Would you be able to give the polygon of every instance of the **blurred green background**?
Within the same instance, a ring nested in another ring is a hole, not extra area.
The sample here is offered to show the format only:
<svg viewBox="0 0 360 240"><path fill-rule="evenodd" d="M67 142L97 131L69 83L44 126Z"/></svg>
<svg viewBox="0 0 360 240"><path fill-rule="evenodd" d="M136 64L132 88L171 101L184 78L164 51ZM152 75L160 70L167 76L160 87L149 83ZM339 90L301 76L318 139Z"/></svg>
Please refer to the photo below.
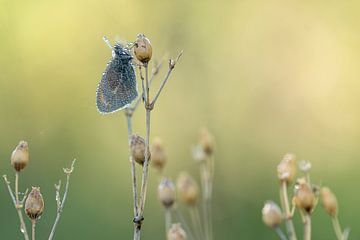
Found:
<svg viewBox="0 0 360 240"><path fill-rule="evenodd" d="M191 158L190 148L196 141L199 128L206 125L216 137L217 145L214 201L213 208L216 239L276 239L276 235L261 222L261 208L265 200L272 199L278 202L278 185L276 177L276 166L285 152L295 152L300 159L311 161L313 165L312 180L317 183L330 186L338 196L340 204L340 218L342 225L352 227L350 239L360 239L360 231L357 224L360 216L358 183L359 179L360 102L359 87L360 29L359 1L253 1L199 1L185 0L127 1L120 0L88 1L0 0L0 172L13 180L13 172L9 161L11 152L22 138L30 142L31 163L21 175L21 188L40 185L46 202L45 212L38 224L38 239L46 239L55 217L55 204L54 183L63 178L62 167L69 165L73 157L78 159L71 183L69 196L55 239L132 239L132 209L126 123L122 112L104 116L98 113L95 106L95 90L111 53L102 40L103 34L113 41L118 38L132 42L139 32L144 32L152 41L155 59L160 59L163 55L174 56L183 48L184 54L152 114L152 137L159 136L164 140L169 159L165 174L175 179L180 170L188 170L197 177L196 165ZM158 179L156 171L152 171L145 216L144 239L164 239L163 211L155 196ZM1 239L22 239L19 229L17 215L3 186L0 190L0 227ZM335 239L329 219L319 206L313 216L313 239ZM134 131L144 135L144 110L139 108L134 117ZM303 231L297 213L298 235Z"/></svg>

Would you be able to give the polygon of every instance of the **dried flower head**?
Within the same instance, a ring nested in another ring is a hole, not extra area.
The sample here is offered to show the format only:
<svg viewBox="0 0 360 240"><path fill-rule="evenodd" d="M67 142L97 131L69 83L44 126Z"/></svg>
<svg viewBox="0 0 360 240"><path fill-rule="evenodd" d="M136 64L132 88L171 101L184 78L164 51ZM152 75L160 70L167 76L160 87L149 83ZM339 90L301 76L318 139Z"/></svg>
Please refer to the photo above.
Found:
<svg viewBox="0 0 360 240"><path fill-rule="evenodd" d="M211 155L213 152L215 147L215 143L214 138L206 128L202 128L199 134L199 143L202 147L204 151L207 155Z"/></svg>
<svg viewBox="0 0 360 240"><path fill-rule="evenodd" d="M306 212L311 213L315 205L316 201L316 197L313 189L310 185L304 178L299 179L295 185L293 202L299 208L304 209Z"/></svg>
<svg viewBox="0 0 360 240"><path fill-rule="evenodd" d="M11 158L11 164L15 169L15 170L19 172L20 171L27 166L27 165L29 161L29 150L28 143L25 141L20 141L16 148L15 149L12 153Z"/></svg>
<svg viewBox="0 0 360 240"><path fill-rule="evenodd" d="M175 187L173 183L170 179L166 178L163 178L160 183L158 187L158 197L160 201L165 208L171 208L173 205L176 199L176 194Z"/></svg>
<svg viewBox="0 0 360 240"><path fill-rule="evenodd" d="M272 201L267 201L264 206L262 210L262 218L264 223L268 226L272 228L274 228L280 225L282 221L282 214L281 210L277 204Z"/></svg>
<svg viewBox="0 0 360 240"><path fill-rule="evenodd" d="M32 191L29 194L25 202L25 210L30 219L35 220L39 218L43 212L44 208L44 203L43 198L40 192L40 187L32 187Z"/></svg>
<svg viewBox="0 0 360 240"><path fill-rule="evenodd" d="M289 153L285 155L280 163L277 167L278 177L280 181L284 181L287 183L288 183L292 182L295 177L296 173L296 158L294 154L291 154Z"/></svg>
<svg viewBox="0 0 360 240"><path fill-rule="evenodd" d="M164 149L164 147L160 138L155 138L151 149L151 162L152 166L160 171L165 167L166 161L166 155Z"/></svg>
<svg viewBox="0 0 360 240"><path fill-rule="evenodd" d="M311 169L312 165L311 166L311 162L303 160L302 159L299 163L299 168L302 172L307 173L309 173Z"/></svg>
<svg viewBox="0 0 360 240"><path fill-rule="evenodd" d="M141 136L134 134L133 134L130 139L130 146L131 154L134 159L138 164L143 165L145 158L145 141Z"/></svg>
<svg viewBox="0 0 360 240"><path fill-rule="evenodd" d="M337 215L338 211L338 205L336 196L333 193L328 187L323 187L321 190L321 201L323 206L325 210L330 216L334 217Z"/></svg>
<svg viewBox="0 0 360 240"><path fill-rule="evenodd" d="M192 150L192 154L193 158L195 161L196 162L200 163L206 161L207 157L207 155L204 151L204 150L201 145L198 145L194 146Z"/></svg>
<svg viewBox="0 0 360 240"><path fill-rule="evenodd" d="M185 172L181 172L177 180L177 189L181 200L185 203L189 205L194 205L197 203L199 195L198 190L199 192L198 187L195 181L189 174Z"/></svg>
<svg viewBox="0 0 360 240"><path fill-rule="evenodd" d="M152 56L152 47L150 42L148 38L143 34L138 34L137 38L134 44L134 53L137 59L144 64L147 64L150 60Z"/></svg>
<svg viewBox="0 0 360 240"><path fill-rule="evenodd" d="M186 232L182 229L180 224L178 222L177 224L173 224L169 230L168 229L167 240L186 240L187 238Z"/></svg>

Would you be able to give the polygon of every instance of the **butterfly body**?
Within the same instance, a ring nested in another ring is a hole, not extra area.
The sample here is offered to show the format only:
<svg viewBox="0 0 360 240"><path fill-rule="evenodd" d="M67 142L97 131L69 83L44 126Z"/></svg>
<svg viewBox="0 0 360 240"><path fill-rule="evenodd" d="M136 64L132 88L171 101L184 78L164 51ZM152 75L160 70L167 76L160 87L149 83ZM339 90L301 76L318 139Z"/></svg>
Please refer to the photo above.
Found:
<svg viewBox="0 0 360 240"><path fill-rule="evenodd" d="M138 96L137 89L135 71L134 67L132 63L132 57L128 49L124 48L120 45L116 44L113 48L112 58L108 64L103 74L100 82L98 86L96 97L96 103L98 111L103 114L111 113L122 109L130 105Z"/></svg>

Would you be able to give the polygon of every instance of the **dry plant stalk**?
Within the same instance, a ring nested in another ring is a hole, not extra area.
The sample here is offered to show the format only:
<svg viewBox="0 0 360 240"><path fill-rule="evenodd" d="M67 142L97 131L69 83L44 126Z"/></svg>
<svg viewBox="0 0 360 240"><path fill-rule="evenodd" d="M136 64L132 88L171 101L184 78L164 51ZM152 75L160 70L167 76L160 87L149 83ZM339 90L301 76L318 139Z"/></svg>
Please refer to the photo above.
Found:
<svg viewBox="0 0 360 240"><path fill-rule="evenodd" d="M338 240L348 240L349 230L342 231L340 225L338 218L338 209L337 200L334 194L326 187L319 188L318 186L311 183L310 178L311 163L306 161L300 161L298 166L303 175L301 178L298 178L294 186L291 211L289 201L287 190L296 177L297 167L295 154L286 154L280 163L277 167L278 178L280 183L280 190L281 210L274 202L270 201L266 202L262 210L262 214L263 222L269 227L273 229L281 240L296 240L297 238L294 225L292 220L295 210L298 210L302 219L303 225L303 240L311 240L311 232L312 228L311 223L311 216L320 198L325 211L329 214L332 219L334 231ZM287 231L287 238L280 228L283 219L285 223Z"/></svg>
<svg viewBox="0 0 360 240"><path fill-rule="evenodd" d="M7 176L3 175L4 182L8 190L10 196L18 215L20 223L20 232L22 233L25 240L29 240L30 239L24 219L22 211L23 207L25 211L31 222L31 239L35 240L36 236L36 225L37 221L40 217L44 210L44 201L41 193L40 192L40 187L32 187L32 191L28 194L28 189L24 192L21 201L19 195L19 176L21 171L28 165L29 161L29 150L28 143L24 141L20 141L20 142L13 152L11 156L11 164L15 170L15 192L12 190L10 181L8 181ZM66 186L62 200L60 198L60 185L55 185L56 189L56 197L58 209L57 210L57 216L55 220L54 224L50 233L49 240L52 240L58 223L60 218L60 214L64 206L65 201L68 193L69 183L69 179L74 167L75 160L73 160L72 164L70 169L64 169L64 172L67 176L67 181Z"/></svg>

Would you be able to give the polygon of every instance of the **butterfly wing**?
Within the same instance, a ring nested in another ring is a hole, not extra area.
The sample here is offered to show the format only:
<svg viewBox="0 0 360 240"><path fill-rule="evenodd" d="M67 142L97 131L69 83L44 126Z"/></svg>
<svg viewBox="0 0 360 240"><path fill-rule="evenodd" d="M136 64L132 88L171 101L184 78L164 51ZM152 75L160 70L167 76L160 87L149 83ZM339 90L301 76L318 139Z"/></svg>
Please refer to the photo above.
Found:
<svg viewBox="0 0 360 240"><path fill-rule="evenodd" d="M99 112L105 114L114 112L122 109L130 105L132 101L136 99L138 95L136 82L135 71L130 61L126 62L122 61L115 57L113 60L109 62L100 82L98 86L97 93L97 108Z"/></svg>

